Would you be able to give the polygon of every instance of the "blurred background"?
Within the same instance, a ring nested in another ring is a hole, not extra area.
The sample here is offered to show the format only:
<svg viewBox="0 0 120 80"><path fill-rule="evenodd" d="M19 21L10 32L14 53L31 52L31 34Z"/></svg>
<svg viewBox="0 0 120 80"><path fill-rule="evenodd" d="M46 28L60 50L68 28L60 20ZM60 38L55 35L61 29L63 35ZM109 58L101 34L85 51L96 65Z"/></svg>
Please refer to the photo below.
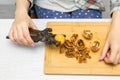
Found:
<svg viewBox="0 0 120 80"><path fill-rule="evenodd" d="M15 6L15 0L0 0L0 19L10 19L14 18ZM110 0L103 0L104 4L105 4L106 10L107 11L103 12L103 18L110 18Z"/></svg>

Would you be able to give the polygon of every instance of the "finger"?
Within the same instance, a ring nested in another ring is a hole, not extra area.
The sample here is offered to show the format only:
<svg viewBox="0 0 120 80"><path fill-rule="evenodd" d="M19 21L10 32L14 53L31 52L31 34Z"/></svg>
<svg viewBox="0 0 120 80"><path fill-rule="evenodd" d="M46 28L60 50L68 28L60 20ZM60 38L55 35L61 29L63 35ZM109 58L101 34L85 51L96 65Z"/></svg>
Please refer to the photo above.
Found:
<svg viewBox="0 0 120 80"><path fill-rule="evenodd" d="M104 60L105 63L110 63L109 58L107 57L105 57Z"/></svg>
<svg viewBox="0 0 120 80"><path fill-rule="evenodd" d="M30 28L35 29L37 29L36 25L34 24L32 20L31 19Z"/></svg>
<svg viewBox="0 0 120 80"><path fill-rule="evenodd" d="M105 63L110 63L109 59L110 53L112 51L108 51L107 54L107 55L104 59Z"/></svg>
<svg viewBox="0 0 120 80"><path fill-rule="evenodd" d="M30 35L29 31L27 27L23 28L22 27L22 32L23 30L24 37L29 45L33 45L34 43L34 42L30 36Z"/></svg>
<svg viewBox="0 0 120 80"><path fill-rule="evenodd" d="M17 27L17 34L19 41L19 43L26 45L28 45L27 41L24 37L23 31L22 30L24 29L21 29L25 26L28 26L26 25L22 25L22 27Z"/></svg>
<svg viewBox="0 0 120 80"><path fill-rule="evenodd" d="M9 37L11 41L16 42L14 38L14 27L13 23L10 29L9 36Z"/></svg>
<svg viewBox="0 0 120 80"><path fill-rule="evenodd" d="M111 45L111 53L109 59L110 62L113 63L115 62L115 59L118 53L118 47L117 49L114 45L113 48Z"/></svg>
<svg viewBox="0 0 120 80"><path fill-rule="evenodd" d="M14 27L13 32L14 32L13 37L16 42L19 43L18 40L17 33L17 29L15 28Z"/></svg>
<svg viewBox="0 0 120 80"><path fill-rule="evenodd" d="M120 63L120 57L119 59L119 65Z"/></svg>
<svg viewBox="0 0 120 80"><path fill-rule="evenodd" d="M107 53L107 57L109 58L110 56L111 55Z"/></svg>
<svg viewBox="0 0 120 80"><path fill-rule="evenodd" d="M14 34L13 30L10 30L9 37L11 41L16 42L13 35Z"/></svg>
<svg viewBox="0 0 120 80"><path fill-rule="evenodd" d="M117 54L116 59L115 57L115 62L112 64L116 64L115 65L119 63L120 55L120 54Z"/></svg>
<svg viewBox="0 0 120 80"><path fill-rule="evenodd" d="M103 60L107 53L109 49L110 45L108 41L109 40L107 40L103 49L102 56L101 54L100 60Z"/></svg>
<svg viewBox="0 0 120 80"><path fill-rule="evenodd" d="M111 51L110 49L107 53L106 57L109 58L111 53Z"/></svg>

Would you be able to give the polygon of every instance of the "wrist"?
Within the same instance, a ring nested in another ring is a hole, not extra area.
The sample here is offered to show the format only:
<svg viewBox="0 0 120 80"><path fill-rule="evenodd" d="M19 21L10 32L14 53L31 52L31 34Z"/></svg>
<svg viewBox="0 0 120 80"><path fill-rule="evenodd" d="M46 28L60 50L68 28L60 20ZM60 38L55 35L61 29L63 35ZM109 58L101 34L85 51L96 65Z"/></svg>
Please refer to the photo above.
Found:
<svg viewBox="0 0 120 80"><path fill-rule="evenodd" d="M113 13L112 20L112 25L111 23L112 28L114 28L118 29L119 28L120 30L120 11L116 11Z"/></svg>
<svg viewBox="0 0 120 80"><path fill-rule="evenodd" d="M15 18L17 15L21 16L28 15L28 12L30 4L29 0L16 0L16 5Z"/></svg>
<svg viewBox="0 0 120 80"><path fill-rule="evenodd" d="M120 17L120 10L116 10L118 11L114 11L113 14L112 18L116 18Z"/></svg>
<svg viewBox="0 0 120 80"><path fill-rule="evenodd" d="M28 11L25 9L18 9L20 10L16 10L15 13L15 18L17 16L21 16L22 17L26 15L28 15Z"/></svg>

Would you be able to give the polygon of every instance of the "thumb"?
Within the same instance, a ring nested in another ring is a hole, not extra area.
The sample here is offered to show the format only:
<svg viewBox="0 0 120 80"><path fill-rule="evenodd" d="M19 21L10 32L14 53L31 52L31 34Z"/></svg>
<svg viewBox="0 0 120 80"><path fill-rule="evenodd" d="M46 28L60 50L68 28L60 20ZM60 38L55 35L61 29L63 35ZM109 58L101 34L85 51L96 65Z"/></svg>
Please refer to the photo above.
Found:
<svg viewBox="0 0 120 80"><path fill-rule="evenodd" d="M33 21L31 21L30 26L30 28L38 30L36 29L38 29L36 25L35 25Z"/></svg>
<svg viewBox="0 0 120 80"><path fill-rule="evenodd" d="M109 49L110 45L108 41L109 40L107 40L103 49L102 54L103 55L101 55L99 60L103 60L106 56Z"/></svg>

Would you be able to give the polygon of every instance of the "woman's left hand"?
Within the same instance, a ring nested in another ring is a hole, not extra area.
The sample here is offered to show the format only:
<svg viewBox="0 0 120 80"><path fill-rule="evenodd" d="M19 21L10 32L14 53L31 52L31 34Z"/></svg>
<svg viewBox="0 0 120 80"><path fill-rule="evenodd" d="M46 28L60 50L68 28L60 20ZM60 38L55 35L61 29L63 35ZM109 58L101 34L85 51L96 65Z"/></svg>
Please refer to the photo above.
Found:
<svg viewBox="0 0 120 80"><path fill-rule="evenodd" d="M119 64L120 62L120 11L115 11L113 14L111 28L106 41L103 51L102 56L101 55L100 60L104 60L106 63Z"/></svg>

